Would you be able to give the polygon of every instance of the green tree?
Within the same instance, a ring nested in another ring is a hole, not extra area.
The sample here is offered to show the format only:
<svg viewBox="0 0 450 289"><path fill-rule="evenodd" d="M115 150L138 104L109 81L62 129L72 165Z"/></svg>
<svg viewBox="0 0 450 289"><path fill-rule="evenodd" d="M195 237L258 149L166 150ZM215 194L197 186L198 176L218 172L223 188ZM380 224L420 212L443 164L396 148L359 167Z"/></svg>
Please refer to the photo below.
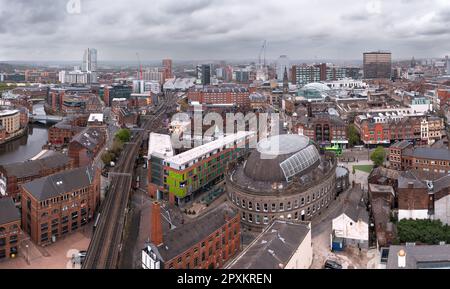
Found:
<svg viewBox="0 0 450 289"><path fill-rule="evenodd" d="M349 145L352 147L359 144L360 142L360 135L358 131L354 125L352 124L348 127L348 131Z"/></svg>
<svg viewBox="0 0 450 289"><path fill-rule="evenodd" d="M116 138L120 140L122 142L126 142L130 141L131 137L131 133L130 130L126 129L120 129L116 134Z"/></svg>
<svg viewBox="0 0 450 289"><path fill-rule="evenodd" d="M383 147L381 146L380 146L375 149L375 150L371 155L370 157L376 167L381 166L382 166L386 157L386 153Z"/></svg>
<svg viewBox="0 0 450 289"><path fill-rule="evenodd" d="M123 143L121 140L117 139L115 139L112 145L110 152L116 156L118 156L123 149L124 144Z"/></svg>

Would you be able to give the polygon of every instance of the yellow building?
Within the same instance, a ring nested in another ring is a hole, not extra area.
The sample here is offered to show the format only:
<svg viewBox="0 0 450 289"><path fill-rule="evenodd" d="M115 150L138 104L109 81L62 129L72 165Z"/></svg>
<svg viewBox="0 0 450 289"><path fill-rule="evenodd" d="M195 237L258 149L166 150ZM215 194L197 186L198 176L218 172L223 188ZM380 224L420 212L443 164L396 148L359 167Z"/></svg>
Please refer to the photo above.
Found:
<svg viewBox="0 0 450 289"><path fill-rule="evenodd" d="M0 125L4 127L7 133L10 134L17 132L20 128L20 111L18 110L0 110Z"/></svg>

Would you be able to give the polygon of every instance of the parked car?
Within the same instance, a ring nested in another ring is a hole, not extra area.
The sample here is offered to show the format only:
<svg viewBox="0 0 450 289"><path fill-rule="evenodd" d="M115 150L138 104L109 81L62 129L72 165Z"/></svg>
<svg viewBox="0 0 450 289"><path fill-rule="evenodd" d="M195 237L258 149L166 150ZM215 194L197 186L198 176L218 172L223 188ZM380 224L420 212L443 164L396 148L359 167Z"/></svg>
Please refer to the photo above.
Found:
<svg viewBox="0 0 450 289"><path fill-rule="evenodd" d="M331 260L328 260L325 262L324 269L342 269L342 265L335 261Z"/></svg>
<svg viewBox="0 0 450 289"><path fill-rule="evenodd" d="M73 254L72 257L72 263L75 264L83 264L84 261L86 257L87 251L80 251L76 254Z"/></svg>

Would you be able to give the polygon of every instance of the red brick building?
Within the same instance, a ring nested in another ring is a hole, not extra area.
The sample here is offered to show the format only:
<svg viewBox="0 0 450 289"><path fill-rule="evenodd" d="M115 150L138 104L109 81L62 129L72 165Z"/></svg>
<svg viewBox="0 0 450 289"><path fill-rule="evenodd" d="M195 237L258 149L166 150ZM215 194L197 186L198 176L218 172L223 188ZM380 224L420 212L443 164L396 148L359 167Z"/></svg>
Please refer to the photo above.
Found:
<svg viewBox="0 0 450 289"><path fill-rule="evenodd" d="M0 200L0 260L7 258L13 258L17 257L21 235L20 224L20 217L19 210L15 206L14 201L10 198L4 198Z"/></svg>
<svg viewBox="0 0 450 289"><path fill-rule="evenodd" d="M30 235L32 241L39 245L47 245L83 227L92 219L100 201L100 171L96 170L92 167L83 167L52 175L26 183L21 186L22 196L22 227L25 232Z"/></svg>
<svg viewBox="0 0 450 289"><path fill-rule="evenodd" d="M45 155L35 160L10 164L0 165L0 178L4 181L6 189L3 195L11 197L16 201L20 201L20 185L26 182L65 170L73 168L73 161L68 157L60 153L54 152L49 152L48 155ZM0 198L3 196L0 193Z"/></svg>
<svg viewBox="0 0 450 289"><path fill-rule="evenodd" d="M411 143L405 141L396 143L390 147L389 152L390 167L399 170L412 170L410 169L421 171L428 174L439 175L445 175L450 173L450 150L446 148L414 147L412 143Z"/></svg>
<svg viewBox="0 0 450 289"><path fill-rule="evenodd" d="M346 146L348 143L347 128L347 124L338 117L334 116L324 113L320 113L310 117L299 118L294 126L294 132L308 137L313 140L320 145L324 146L337 144L339 145Z"/></svg>
<svg viewBox="0 0 450 289"><path fill-rule="evenodd" d="M105 131L102 129L92 127L88 127L75 136L71 141L68 146L68 156L74 160L74 167L81 167L89 165L93 161L97 155L102 149L105 143L106 139Z"/></svg>
<svg viewBox="0 0 450 289"><path fill-rule="evenodd" d="M191 221L171 230L168 229L164 231L165 226L161 223L161 215L158 203L154 203L152 207L151 234L151 241L142 252L143 257L142 264L143 268L150 269L219 269L235 255L240 249L240 241L241 237L240 228L240 218L238 213L230 206L226 203L222 204L196 219Z"/></svg>
<svg viewBox="0 0 450 289"><path fill-rule="evenodd" d="M250 106L250 94L256 91L256 89L251 87L240 86L234 85L224 85L219 87L212 86L196 87L192 88L188 91L187 95L189 102L199 102L200 104L213 105L222 104L229 105Z"/></svg>

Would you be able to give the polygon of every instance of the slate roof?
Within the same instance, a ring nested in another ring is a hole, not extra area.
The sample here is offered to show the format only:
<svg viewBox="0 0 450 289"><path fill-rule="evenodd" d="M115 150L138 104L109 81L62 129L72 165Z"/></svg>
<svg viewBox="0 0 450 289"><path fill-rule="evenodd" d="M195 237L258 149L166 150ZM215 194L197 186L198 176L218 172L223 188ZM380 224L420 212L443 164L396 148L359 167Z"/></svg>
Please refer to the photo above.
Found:
<svg viewBox="0 0 450 289"><path fill-rule="evenodd" d="M71 161L69 157L63 154L56 152L52 154L43 158L28 161L9 164L2 165L8 176L15 176L18 178L24 178L39 175L42 170L47 169L51 169L65 166Z"/></svg>
<svg viewBox="0 0 450 289"><path fill-rule="evenodd" d="M363 191L359 189L355 189L350 192L350 194L344 203L344 209L343 213L349 217L356 222L360 220L368 224L369 220L369 214L366 206L364 201L365 197Z"/></svg>
<svg viewBox="0 0 450 289"><path fill-rule="evenodd" d="M412 144L411 142L407 140L405 140L397 142L390 146L392 147L401 148L399 149L404 149L411 145Z"/></svg>
<svg viewBox="0 0 450 289"><path fill-rule="evenodd" d="M87 166L89 167L84 167L66 171L31 181L22 185L24 189L32 195L39 201L50 199L78 189L84 188L92 184L95 174L93 167Z"/></svg>
<svg viewBox="0 0 450 289"><path fill-rule="evenodd" d="M234 218L238 212L227 203L224 203L208 212L194 221L184 224L172 230L165 231L163 235L163 244L157 247L157 254L166 262L181 254L209 236L215 231L227 223L225 217Z"/></svg>
<svg viewBox="0 0 450 289"><path fill-rule="evenodd" d="M417 147L419 148L409 149L405 149L403 153L404 156L409 156L417 158L423 158L427 159L436 160L450 161L450 151L449 149L441 148L433 148Z"/></svg>
<svg viewBox="0 0 450 289"><path fill-rule="evenodd" d="M450 245L425 245L421 246L390 246L389 251L388 259L386 267L388 269L402 269L398 267L398 252L403 249L406 253L406 266L404 269L437 268L450 268Z"/></svg>
<svg viewBox="0 0 450 289"><path fill-rule="evenodd" d="M15 221L20 221L20 217L19 210L16 208L12 198L1 198L0 201L0 225L2 224L6 224Z"/></svg>
<svg viewBox="0 0 450 289"><path fill-rule="evenodd" d="M103 133L100 129L90 127L85 129L75 136L72 140L72 142L77 142L84 147L91 151L93 151L101 140Z"/></svg>
<svg viewBox="0 0 450 289"><path fill-rule="evenodd" d="M310 231L309 224L290 221L275 220L272 224L265 229L252 243L249 247L242 252L234 261L227 266L227 269L280 269L280 266L285 267L288 263L298 248L303 242Z"/></svg>

